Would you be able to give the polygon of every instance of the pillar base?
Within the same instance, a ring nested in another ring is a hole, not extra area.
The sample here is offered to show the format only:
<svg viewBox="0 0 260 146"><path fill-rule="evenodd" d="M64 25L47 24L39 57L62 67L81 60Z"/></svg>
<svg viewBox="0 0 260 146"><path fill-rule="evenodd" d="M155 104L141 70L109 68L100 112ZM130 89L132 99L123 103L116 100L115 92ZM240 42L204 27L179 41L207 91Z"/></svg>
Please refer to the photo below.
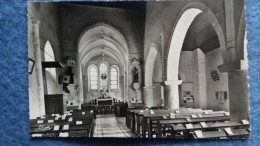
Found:
<svg viewBox="0 0 260 146"><path fill-rule="evenodd" d="M154 87L150 86L145 86L144 88L143 86L144 100L143 98L145 106L148 107L152 107L153 105L153 93Z"/></svg>
<svg viewBox="0 0 260 146"><path fill-rule="evenodd" d="M179 109L179 97L178 84L179 86L182 82L182 80L178 80L176 81L165 81L164 84L164 105L166 109Z"/></svg>

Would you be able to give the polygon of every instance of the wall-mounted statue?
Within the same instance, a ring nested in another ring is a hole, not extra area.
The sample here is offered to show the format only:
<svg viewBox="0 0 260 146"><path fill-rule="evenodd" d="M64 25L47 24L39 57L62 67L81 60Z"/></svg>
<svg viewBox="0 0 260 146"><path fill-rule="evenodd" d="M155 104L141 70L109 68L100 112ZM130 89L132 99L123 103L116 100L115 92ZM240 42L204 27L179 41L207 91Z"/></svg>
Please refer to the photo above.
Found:
<svg viewBox="0 0 260 146"><path fill-rule="evenodd" d="M139 71L136 66L135 68L134 66L133 71L133 83L138 83L139 81Z"/></svg>
<svg viewBox="0 0 260 146"><path fill-rule="evenodd" d="M142 82L142 69L141 64L142 66L142 60L140 58L138 59L135 57L134 56L131 60L131 80L132 78L131 82L134 90L134 94L132 95L131 96L130 102L133 103L140 103L142 102L141 95L141 87L140 89Z"/></svg>
<svg viewBox="0 0 260 146"><path fill-rule="evenodd" d="M133 69L132 70L133 83L139 83L140 82L141 72L140 62L134 57L132 60Z"/></svg>

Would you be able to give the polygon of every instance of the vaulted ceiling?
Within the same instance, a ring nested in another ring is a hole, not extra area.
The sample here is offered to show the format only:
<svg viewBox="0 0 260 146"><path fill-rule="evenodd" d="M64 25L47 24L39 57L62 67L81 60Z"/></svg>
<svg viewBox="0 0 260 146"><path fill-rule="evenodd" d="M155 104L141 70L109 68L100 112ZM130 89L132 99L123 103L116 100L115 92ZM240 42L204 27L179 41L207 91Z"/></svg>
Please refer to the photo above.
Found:
<svg viewBox="0 0 260 146"><path fill-rule="evenodd" d="M205 53L206 53L220 47L218 37L211 23L205 14L206 13L201 13L195 18L190 27L185 38L183 46L182 51L192 51L195 49L199 48Z"/></svg>

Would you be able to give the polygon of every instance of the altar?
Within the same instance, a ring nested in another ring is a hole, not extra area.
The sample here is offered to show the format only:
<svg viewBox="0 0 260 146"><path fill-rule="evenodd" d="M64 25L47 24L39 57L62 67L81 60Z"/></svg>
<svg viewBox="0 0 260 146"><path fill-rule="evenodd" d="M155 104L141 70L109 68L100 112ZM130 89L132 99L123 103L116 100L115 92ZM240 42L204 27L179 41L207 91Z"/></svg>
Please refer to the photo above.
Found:
<svg viewBox="0 0 260 146"><path fill-rule="evenodd" d="M113 101L112 98L98 98L97 101L97 105L112 105Z"/></svg>

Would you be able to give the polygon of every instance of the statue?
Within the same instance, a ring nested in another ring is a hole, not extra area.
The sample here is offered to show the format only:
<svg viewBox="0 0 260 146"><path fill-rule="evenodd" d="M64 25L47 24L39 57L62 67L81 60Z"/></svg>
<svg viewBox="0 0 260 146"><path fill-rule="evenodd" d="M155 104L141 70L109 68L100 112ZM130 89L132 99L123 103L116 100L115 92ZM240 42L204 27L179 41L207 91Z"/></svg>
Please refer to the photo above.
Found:
<svg viewBox="0 0 260 146"><path fill-rule="evenodd" d="M139 72L137 68L138 67L134 67L133 72L133 83L138 83L139 81Z"/></svg>
<svg viewBox="0 0 260 146"><path fill-rule="evenodd" d="M134 90L134 98L131 99L131 103L140 103L141 101L141 90L139 89L141 85L141 79L142 81L141 75L142 71L141 70L140 62L137 58L133 57L131 63L132 61L132 67L133 65L132 72L132 79L133 85L132 83Z"/></svg>

